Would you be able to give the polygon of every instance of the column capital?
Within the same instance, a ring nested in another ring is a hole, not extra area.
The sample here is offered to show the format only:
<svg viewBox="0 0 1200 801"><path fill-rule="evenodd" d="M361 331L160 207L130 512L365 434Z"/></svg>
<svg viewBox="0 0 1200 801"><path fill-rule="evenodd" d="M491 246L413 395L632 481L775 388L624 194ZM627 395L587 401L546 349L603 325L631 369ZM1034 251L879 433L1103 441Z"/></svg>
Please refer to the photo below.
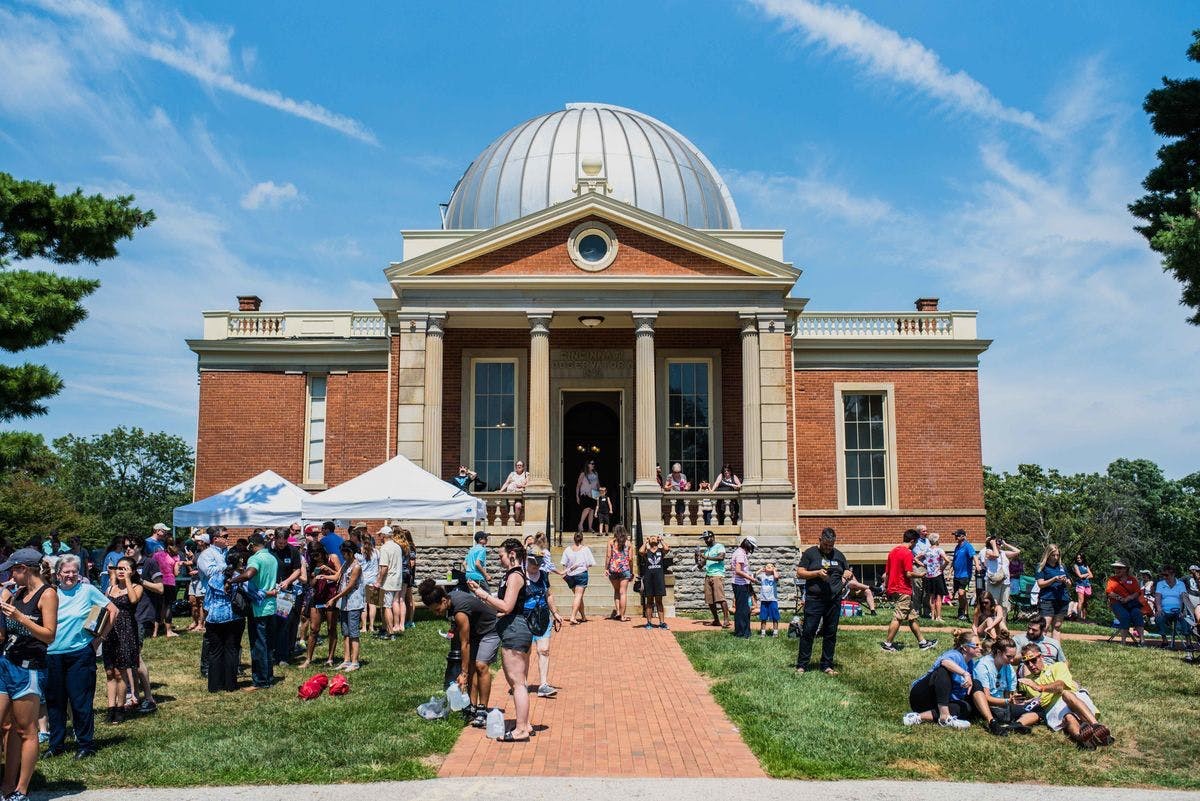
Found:
<svg viewBox="0 0 1200 801"><path fill-rule="evenodd" d="M758 332L758 316L754 313L739 313L738 316L740 327L740 334L743 338L749 336L757 336Z"/></svg>
<svg viewBox="0 0 1200 801"><path fill-rule="evenodd" d="M425 328L427 336L433 336L442 337L444 334L445 323L447 315L444 313L429 314L426 318L426 326Z"/></svg>
<svg viewBox="0 0 1200 801"><path fill-rule="evenodd" d="M655 323L657 318L657 312L639 312L635 311L632 316L635 328L635 336L641 336L646 335L653 336Z"/></svg>
<svg viewBox="0 0 1200 801"><path fill-rule="evenodd" d="M550 331L549 329L553 316L553 312L531 312L527 314L531 336L548 336Z"/></svg>
<svg viewBox="0 0 1200 801"><path fill-rule="evenodd" d="M755 316L757 316L758 329L760 333L768 334L781 333L788 333L787 313L760 313Z"/></svg>

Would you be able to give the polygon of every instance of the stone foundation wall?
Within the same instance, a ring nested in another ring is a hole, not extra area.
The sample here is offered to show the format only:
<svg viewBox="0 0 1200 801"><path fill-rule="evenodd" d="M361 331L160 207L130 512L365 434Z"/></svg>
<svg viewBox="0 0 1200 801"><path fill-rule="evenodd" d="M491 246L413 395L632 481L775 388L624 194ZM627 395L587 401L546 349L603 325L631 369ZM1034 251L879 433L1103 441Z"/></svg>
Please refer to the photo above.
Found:
<svg viewBox="0 0 1200 801"><path fill-rule="evenodd" d="M794 571L799 559L800 549L795 546L764 546L757 549L750 559L751 572L757 572L769 562L773 562L781 577L778 583L778 594L781 616L786 621L795 605L795 585L793 581ZM696 567L691 550L679 548L673 551L675 561L671 571L675 578L674 591L676 610L706 610L703 592L703 571ZM725 593L732 609L731 569L727 559ZM732 556L732 549L728 547L728 554Z"/></svg>
<svg viewBox="0 0 1200 801"><path fill-rule="evenodd" d="M469 548L454 546L417 546L416 584L427 578L444 579L451 568L462 570L463 561ZM500 568L497 556L489 552L489 572L493 573Z"/></svg>

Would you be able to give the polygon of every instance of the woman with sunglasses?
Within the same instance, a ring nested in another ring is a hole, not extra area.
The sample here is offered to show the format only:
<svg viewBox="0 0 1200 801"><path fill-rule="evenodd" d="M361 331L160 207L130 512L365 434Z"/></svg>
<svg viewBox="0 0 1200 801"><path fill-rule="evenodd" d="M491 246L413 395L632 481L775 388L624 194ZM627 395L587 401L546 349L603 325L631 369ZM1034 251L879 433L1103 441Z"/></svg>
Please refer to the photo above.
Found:
<svg viewBox="0 0 1200 801"><path fill-rule="evenodd" d="M979 690L972 679L975 663L982 654L979 639L972 630L956 631L954 638L954 648L937 657L929 671L910 685L909 699L911 711L903 716L903 723L907 726L936 721L938 725L956 730L965 730L971 726L967 718L972 715L971 693Z"/></svg>
<svg viewBox="0 0 1200 801"><path fill-rule="evenodd" d="M595 513L599 496L599 488L600 482L595 460L589 459L585 464L577 479L576 496L580 511L580 516L577 531L581 533L586 532L595 533Z"/></svg>
<svg viewBox="0 0 1200 801"><path fill-rule="evenodd" d="M106 595L118 612L104 641L103 660L106 672L106 685L108 704L107 724L118 724L124 721L127 694L137 692L133 673L139 668L140 656L140 642L135 615L136 608L145 593L133 557L122 557L109 572L110 582Z"/></svg>
<svg viewBox="0 0 1200 801"><path fill-rule="evenodd" d="M11 725L0 797L27 801L27 793L39 753L38 722L42 700L41 689L46 681L47 647L56 637L58 601L57 594L42 580L39 570L43 554L37 548L21 548L0 566L0 572L10 571L15 587L0 594L0 610L3 614L5 639L0 661L0 718Z"/></svg>

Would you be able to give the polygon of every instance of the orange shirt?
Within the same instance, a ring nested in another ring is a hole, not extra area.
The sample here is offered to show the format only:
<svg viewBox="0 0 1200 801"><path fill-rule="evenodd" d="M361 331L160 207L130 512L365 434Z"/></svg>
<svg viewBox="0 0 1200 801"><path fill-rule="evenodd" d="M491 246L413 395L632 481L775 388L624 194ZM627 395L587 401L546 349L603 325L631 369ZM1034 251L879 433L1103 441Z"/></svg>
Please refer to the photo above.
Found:
<svg viewBox="0 0 1200 801"><path fill-rule="evenodd" d="M1106 593L1119 595L1126 597L1133 595L1140 603L1142 599L1142 592L1141 587L1137 579L1130 576L1123 578L1118 578L1114 576L1109 578L1106 584Z"/></svg>

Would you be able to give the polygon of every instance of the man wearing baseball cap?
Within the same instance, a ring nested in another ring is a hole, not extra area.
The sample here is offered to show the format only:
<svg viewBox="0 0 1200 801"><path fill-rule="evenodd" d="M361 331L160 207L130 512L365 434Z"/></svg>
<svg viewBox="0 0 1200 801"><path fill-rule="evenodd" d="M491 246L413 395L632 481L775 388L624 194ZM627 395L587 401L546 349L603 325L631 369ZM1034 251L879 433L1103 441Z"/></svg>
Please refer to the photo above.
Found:
<svg viewBox="0 0 1200 801"><path fill-rule="evenodd" d="M713 626L730 627L730 616L728 604L724 592L724 584L726 551L725 546L715 540L712 530L706 530L699 536L705 546L702 562L698 565L704 569L704 597L713 617L713 621L703 624ZM724 622L718 617L718 608L723 610Z"/></svg>
<svg viewBox="0 0 1200 801"><path fill-rule="evenodd" d="M149 558L159 551L164 549L165 545L164 541L166 536L169 531L169 527L162 523L156 523L152 528L150 536L146 538L143 550L143 555L147 558Z"/></svg>

